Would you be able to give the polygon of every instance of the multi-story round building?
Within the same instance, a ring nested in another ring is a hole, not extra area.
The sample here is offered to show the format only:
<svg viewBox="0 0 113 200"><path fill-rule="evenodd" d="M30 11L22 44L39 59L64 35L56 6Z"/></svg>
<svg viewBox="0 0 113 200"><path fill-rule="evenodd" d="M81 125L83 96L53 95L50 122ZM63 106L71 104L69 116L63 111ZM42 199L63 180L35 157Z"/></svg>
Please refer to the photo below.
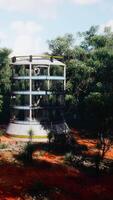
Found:
<svg viewBox="0 0 113 200"><path fill-rule="evenodd" d="M23 56L13 57L11 62L13 76L12 79L12 87L11 110L11 121L7 129L7 133L14 136L23 137L29 137L29 135L32 132L34 138L47 138L48 133L53 131L59 134L67 132L68 128L64 120L63 115L63 108L65 103L64 100L66 85L66 65L63 63L55 59L55 57L51 57L44 55L46 56Z"/></svg>

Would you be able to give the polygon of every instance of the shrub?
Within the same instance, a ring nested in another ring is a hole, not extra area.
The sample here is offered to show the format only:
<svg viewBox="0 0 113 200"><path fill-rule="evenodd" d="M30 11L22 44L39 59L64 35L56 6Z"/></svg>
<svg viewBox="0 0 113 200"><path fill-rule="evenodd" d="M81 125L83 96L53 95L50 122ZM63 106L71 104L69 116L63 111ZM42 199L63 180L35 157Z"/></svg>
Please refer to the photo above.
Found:
<svg viewBox="0 0 113 200"><path fill-rule="evenodd" d="M38 181L36 182L30 187L29 192L30 196L31 196L36 199L38 199L45 200L43 199L49 200L49 196L48 198L50 192L50 188L48 188L42 181Z"/></svg>
<svg viewBox="0 0 113 200"><path fill-rule="evenodd" d="M49 132L48 135L48 137L49 143L54 140L54 133L53 132Z"/></svg>
<svg viewBox="0 0 113 200"><path fill-rule="evenodd" d="M0 149L4 149L8 147L7 146L6 144L0 144Z"/></svg>
<svg viewBox="0 0 113 200"><path fill-rule="evenodd" d="M31 129L29 129L28 133L30 141L32 140L33 134L33 130Z"/></svg>
<svg viewBox="0 0 113 200"><path fill-rule="evenodd" d="M66 153L64 158L64 162L69 163L71 163L73 161L74 155L73 156L72 152L68 152L70 153Z"/></svg>
<svg viewBox="0 0 113 200"><path fill-rule="evenodd" d="M17 159L23 162L23 163L27 163L27 164L32 162L32 156L34 149L34 147L32 143L30 142L28 142L25 146L23 150L17 157Z"/></svg>
<svg viewBox="0 0 113 200"><path fill-rule="evenodd" d="M5 131L6 130L0 129L0 136L4 135Z"/></svg>

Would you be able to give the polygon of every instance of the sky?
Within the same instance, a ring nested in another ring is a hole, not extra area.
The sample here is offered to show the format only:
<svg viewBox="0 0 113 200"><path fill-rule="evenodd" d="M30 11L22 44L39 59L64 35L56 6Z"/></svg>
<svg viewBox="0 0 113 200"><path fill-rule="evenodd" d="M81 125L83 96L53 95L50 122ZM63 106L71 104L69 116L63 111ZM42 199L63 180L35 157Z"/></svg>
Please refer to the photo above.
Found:
<svg viewBox="0 0 113 200"><path fill-rule="evenodd" d="M39 54L48 51L48 45L47 40L55 39L56 37L61 36L67 33L72 33L76 39L77 38L76 33L85 31L89 29L93 25L98 25L102 28L106 26L111 26L113 32L113 0L0 0L0 48L6 47L12 49L12 55L22 55Z"/></svg>

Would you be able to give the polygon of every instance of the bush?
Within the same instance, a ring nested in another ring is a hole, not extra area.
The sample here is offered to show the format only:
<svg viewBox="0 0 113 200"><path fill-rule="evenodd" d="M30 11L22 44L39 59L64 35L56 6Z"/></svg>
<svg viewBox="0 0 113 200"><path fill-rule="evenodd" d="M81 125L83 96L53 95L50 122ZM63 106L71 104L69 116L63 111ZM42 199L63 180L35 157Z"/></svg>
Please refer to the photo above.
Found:
<svg viewBox="0 0 113 200"><path fill-rule="evenodd" d="M48 196L49 196L50 191L50 187L49 189L42 181L38 181L36 182L30 187L29 192L30 196L34 197L32 198L34 199L49 200Z"/></svg>
<svg viewBox="0 0 113 200"><path fill-rule="evenodd" d="M54 133L53 132L49 132L48 135L48 137L49 143L53 141L54 139Z"/></svg>
<svg viewBox="0 0 113 200"><path fill-rule="evenodd" d="M26 156L26 161L32 161L32 156L34 149L34 147L32 143L28 142L26 146L25 147L24 152Z"/></svg>
<svg viewBox="0 0 113 200"><path fill-rule="evenodd" d="M4 149L8 147L7 146L6 144L0 144L0 149Z"/></svg>
<svg viewBox="0 0 113 200"><path fill-rule="evenodd" d="M68 163L72 163L72 162L74 158L74 156L72 152L68 152L70 153L66 153L64 158L64 162Z"/></svg>
<svg viewBox="0 0 113 200"><path fill-rule="evenodd" d="M0 136L4 135L5 131L6 130L0 129Z"/></svg>
<svg viewBox="0 0 113 200"><path fill-rule="evenodd" d="M18 156L18 160L22 161L22 162L27 164L32 162L32 156L34 149L34 145L32 143L28 142L25 146L23 150Z"/></svg>

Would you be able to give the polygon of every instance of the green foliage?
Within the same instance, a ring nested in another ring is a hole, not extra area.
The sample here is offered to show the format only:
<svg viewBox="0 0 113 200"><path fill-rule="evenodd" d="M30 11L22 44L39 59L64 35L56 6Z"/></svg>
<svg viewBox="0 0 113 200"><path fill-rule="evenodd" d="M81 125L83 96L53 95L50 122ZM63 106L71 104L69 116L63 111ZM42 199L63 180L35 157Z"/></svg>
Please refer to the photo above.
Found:
<svg viewBox="0 0 113 200"><path fill-rule="evenodd" d="M4 96L0 95L0 113L2 111L3 101L3 97Z"/></svg>
<svg viewBox="0 0 113 200"><path fill-rule="evenodd" d="M0 49L0 65L1 63L0 68L0 93L4 94L5 93L9 92L11 88L11 79L10 81L11 75L11 69L9 63L9 59L8 57L11 52L9 49Z"/></svg>
<svg viewBox="0 0 113 200"><path fill-rule="evenodd" d="M32 160L32 156L34 149L34 147L32 143L30 142L29 141L25 147L24 151L26 156L26 161L31 162Z"/></svg>
<svg viewBox="0 0 113 200"><path fill-rule="evenodd" d="M74 104L75 100L74 96L73 96L69 94L68 93L65 97L66 104L67 103L69 103Z"/></svg>
<svg viewBox="0 0 113 200"><path fill-rule="evenodd" d="M5 134L5 130L4 129L0 129L0 136L4 135Z"/></svg>
<svg viewBox="0 0 113 200"><path fill-rule="evenodd" d="M93 105L94 106L103 106L104 105L104 101L102 100L104 100L102 94L98 92L91 92L86 98L85 96L85 100L88 105L86 106L90 105L89 106Z"/></svg>
<svg viewBox="0 0 113 200"><path fill-rule="evenodd" d="M9 120L10 108L10 101L11 85L11 73L12 75L10 64L9 66L10 58L9 60L9 55L11 52L11 50L4 48L5 49L0 49L0 122L4 122Z"/></svg>
<svg viewBox="0 0 113 200"><path fill-rule="evenodd" d="M22 152L20 152L20 153L17 157L17 159L23 163L24 164L31 164L33 160L32 155L35 149L35 145L34 145L30 142L28 142L24 147Z"/></svg>
<svg viewBox="0 0 113 200"><path fill-rule="evenodd" d="M54 40L50 40L48 41L49 47L52 52L53 55L58 55L62 56L60 55L65 55L65 56L70 54L70 53L69 49L70 51L73 46L74 40L74 39L72 34L65 34L65 36L63 37L58 37Z"/></svg>
<svg viewBox="0 0 113 200"><path fill-rule="evenodd" d="M92 26L87 32L79 33L80 39L83 41L77 46L75 45L73 35L68 42L68 38L65 34L64 37L59 37L54 40L49 41L49 46L52 54L68 56L65 61L67 66L67 93L65 97L66 103L65 115L69 122L72 121L75 127L75 122L81 124L83 122L89 127L101 129L103 127L107 129L109 128L113 128L113 86L113 34L110 29L107 28L106 27L102 35L98 33L98 26ZM76 115L76 118L73 117Z"/></svg>
<svg viewBox="0 0 113 200"><path fill-rule="evenodd" d="M33 136L33 130L31 128L28 132L28 134L30 138L31 140Z"/></svg>
<svg viewBox="0 0 113 200"><path fill-rule="evenodd" d="M73 153L71 152L69 152L65 154L64 161L66 163L71 163L73 161L74 157Z"/></svg>
<svg viewBox="0 0 113 200"><path fill-rule="evenodd" d="M3 143L1 144L0 142L0 149L6 149L7 147L7 145Z"/></svg>
<svg viewBox="0 0 113 200"><path fill-rule="evenodd" d="M81 43L81 47L86 50L89 50L93 48L92 43L92 39L96 34L98 30L98 26L91 26L91 27L88 31L81 33L79 33L82 38L83 36L83 41Z"/></svg>
<svg viewBox="0 0 113 200"><path fill-rule="evenodd" d="M48 136L49 144L54 138L54 133L50 131L48 134Z"/></svg>

